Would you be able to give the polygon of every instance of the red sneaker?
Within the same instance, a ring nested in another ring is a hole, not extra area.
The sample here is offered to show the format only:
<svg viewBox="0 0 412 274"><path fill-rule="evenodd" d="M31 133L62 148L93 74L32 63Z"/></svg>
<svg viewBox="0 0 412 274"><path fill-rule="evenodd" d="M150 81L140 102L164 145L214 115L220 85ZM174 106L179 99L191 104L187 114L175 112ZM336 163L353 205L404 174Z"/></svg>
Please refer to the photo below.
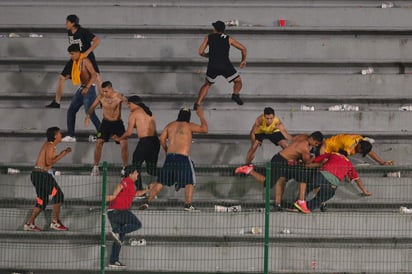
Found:
<svg viewBox="0 0 412 274"><path fill-rule="evenodd" d="M248 165L244 165L237 168L236 167L235 174L242 174L249 175L252 170L253 172L253 168L254 168L252 164Z"/></svg>
<svg viewBox="0 0 412 274"><path fill-rule="evenodd" d="M50 223L50 228L55 230L62 231L66 231L69 229L63 225L60 220L56 220L58 221L52 221L51 225Z"/></svg>
<svg viewBox="0 0 412 274"><path fill-rule="evenodd" d="M40 231L42 230L38 227L33 223L34 224L29 224L25 223L23 228L25 232L26 231Z"/></svg>
<svg viewBox="0 0 412 274"><path fill-rule="evenodd" d="M307 206L306 201L302 200L297 200L294 204L295 207L301 212L307 214L312 212L307 208Z"/></svg>

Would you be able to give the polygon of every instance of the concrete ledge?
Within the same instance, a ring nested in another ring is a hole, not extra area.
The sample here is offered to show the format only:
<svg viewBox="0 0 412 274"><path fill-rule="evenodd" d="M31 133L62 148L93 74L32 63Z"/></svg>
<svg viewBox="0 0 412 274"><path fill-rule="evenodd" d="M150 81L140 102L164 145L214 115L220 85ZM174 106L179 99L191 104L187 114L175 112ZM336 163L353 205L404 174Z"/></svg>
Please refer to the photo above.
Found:
<svg viewBox="0 0 412 274"><path fill-rule="evenodd" d="M209 208L216 204L241 204L245 207L251 209L263 207L264 199L264 188L250 177L224 176L211 173L207 174L198 172L194 201L199 207ZM377 177L360 173L366 188L374 194L369 197L363 197L355 184L344 184L339 187L335 197L329 201L335 206L348 209L361 208L372 209L377 206L393 208L393 205L402 205L410 204L410 195L412 188L411 178ZM65 200L71 205L82 204L93 206L101 201L102 176L67 175L63 175L56 178L65 196ZM0 196L3 200L2 206L12 207L21 204L31 204L36 195L28 174L19 174L15 175L0 175L0 185L3 190ZM184 200L184 189L176 192L174 187L165 187L158 195L158 199L153 204L154 208L181 207ZM297 196L298 184L292 181L287 184L283 198L285 202L293 203ZM122 179L118 176L110 176L108 180L107 193L112 193L115 186ZM148 184L157 179L144 175L144 183ZM271 189L271 199L274 199L275 190ZM22 202L13 202L13 198ZM136 204L141 203L136 200Z"/></svg>
<svg viewBox="0 0 412 274"><path fill-rule="evenodd" d="M224 273L254 273L263 271L263 246L259 244L242 244L226 246L185 246L171 244L167 245L138 247L122 247L122 260L128 267L127 271L149 271L153 273L213 273L217 270ZM396 249L385 247L370 247L341 245L330 247L318 246L306 249L299 246L291 246L287 245L269 245L269 272L274 273L283 273L287 272L300 273L312 273L312 261L319 273L335 273L341 271L348 273L359 273L360 268L363 273L407 273L410 265L404 249ZM16 267L15 257L23 257L28 259L23 262L18 262L18 269L37 269L41 272L45 268L59 271L78 268L98 271L98 261L99 246L83 247L69 246L68 251L55 248L48 248L49 252L34 252L42 246L34 244L29 250L26 243L10 246L2 244L2 255L4 259L1 264L1 268L7 268ZM340 258L351 258L349 262L334 261L337 255ZM17 255L10 258L10 254ZM293 261L286 259L293 257ZM163 260L153 259L159 257ZM6 255L5 250L10 251Z"/></svg>
<svg viewBox="0 0 412 274"><path fill-rule="evenodd" d="M231 165L236 166L244 163L247 152L250 147L250 142L247 137L231 138L227 138L232 132L226 132L222 135L215 135L210 138L206 135L201 136L197 139L193 139L193 143L191 151L191 159L198 165ZM35 163L38 152L45 138L34 139L30 138L4 137L0 139L0 148L2 155L0 162L11 167L22 165L31 166ZM374 145L374 150L384 159L394 160L397 165L403 165L412 164L410 157L412 150L411 143L408 139L410 135L405 135L405 139L397 139L392 136L377 141ZM58 146L57 151L62 150L70 146L74 150L59 162L60 165L68 166L79 165L85 166L84 171L92 168L95 143L81 141L74 143L63 143ZM104 145L101 162L106 161L112 164L117 164L120 171L121 156L120 153L120 147L113 142L110 142ZM279 151L279 147L273 145L272 143L265 141L261 147L256 152L254 163L264 163L268 161ZM370 164L375 165L375 163L367 157L356 156L351 158L354 164ZM132 136L128 142L130 161L138 140ZM162 165L165 155L162 149L159 154L159 160L157 164ZM373 132L359 132L370 137Z"/></svg>
<svg viewBox="0 0 412 274"><path fill-rule="evenodd" d="M343 271L351 273L357 271L376 273L394 273L409 270L410 262L405 252L411 249L411 243L401 239L411 238L408 216L381 213L355 214L319 214L303 215L291 213L270 213L270 226L273 233L269 247L269 269L275 273L285 271L311 273L314 261L317 271L324 273ZM148 212L138 213L144 227L137 233L131 233L131 237L144 238L148 230L157 236L157 241L148 236L146 246L138 247L123 246L121 258L127 264L130 270L139 271L149 270L162 271L183 271L213 272L217 269L223 272L236 271L237 273L262 271L263 263L263 234L253 235L245 234L243 240L238 231L243 228L245 232L253 226L263 226L263 214L225 214L210 216L202 214L170 214L160 211L149 214L157 220L162 220L161 224L152 222ZM0 247L2 259L0 268L13 268L17 266L22 269L83 269L94 270L98 269L99 255L99 245L85 241L81 244L75 244L71 237L64 239L57 235L60 232L48 233L41 237L42 233L28 233L33 235L28 239L18 237L18 234L9 234L9 239L3 239ZM215 237L222 234L237 235L233 239L226 237L222 240L204 242L200 236L196 242L196 235L208 235ZM183 236L173 241L162 242L161 237L165 232ZM350 262L343 260L335 261L336 255L340 258L351 258ZM278 234L285 229L289 229L291 234ZM188 241L184 239L192 233L194 237ZM330 233L337 235L337 238L329 238ZM34 252L43 248L45 252ZM23 262L15 258L26 258ZM81 218L76 223L83 223ZM110 240L106 247L110 248ZM293 261L285 260L292 257ZM350 239L350 234L355 235ZM227 226L229 220L231 225ZM322 240L317 241L316 237Z"/></svg>
<svg viewBox="0 0 412 274"><path fill-rule="evenodd" d="M316 212L309 214L302 214L290 212L270 212L270 235L273 241L280 242L284 240L292 242L300 239L309 241L314 238L323 238L323 241L350 241L356 239L367 242L367 238L382 239L382 243L387 243L389 238L410 238L412 234L409 228L410 216L400 214L398 210L377 212L369 211L348 211L344 212L332 211L324 213ZM211 237L211 239L223 237L232 237L234 241L239 241L243 236L247 242L252 236L258 241L263 241L263 234L252 235L252 227L264 228L264 212L256 210L233 213L222 213L216 212L212 209L202 209L198 212L189 212L183 211L183 206L179 208L157 209L150 208L144 211L132 210L141 221L143 225L140 231L129 234L130 237L160 237L176 237L175 240L197 237ZM99 208L64 207L61 212L61 220L69 229L68 235L100 234L100 223L101 212ZM22 231L24 223L33 208L0 208L0 214L5 221L1 225L0 230L5 233L16 233L15 238L21 233L33 234L31 239L43 233L26 232ZM51 220L51 209L46 209L36 220L36 224L47 232L45 238L49 235L49 239L59 239L58 232L53 232L49 227ZM107 219L106 231L111 231L110 223ZM281 235L285 229L289 229L290 235ZM405 243L410 243L406 239Z"/></svg>

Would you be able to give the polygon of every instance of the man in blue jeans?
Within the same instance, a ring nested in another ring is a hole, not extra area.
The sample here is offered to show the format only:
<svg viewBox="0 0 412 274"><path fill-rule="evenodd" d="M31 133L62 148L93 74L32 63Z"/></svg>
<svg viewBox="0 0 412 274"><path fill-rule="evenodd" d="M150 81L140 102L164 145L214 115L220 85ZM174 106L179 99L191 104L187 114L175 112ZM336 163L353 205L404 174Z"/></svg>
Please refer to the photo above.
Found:
<svg viewBox="0 0 412 274"><path fill-rule="evenodd" d="M110 202L107 214L111 224L112 228L111 234L115 241L113 244L109 263L109 267L114 268L125 268L126 266L119 261L119 256L122 244L125 239L126 234L140 229L142 225L138 219L130 210L134 197L142 196L148 191L147 189L136 191L135 184L139 175L135 166L127 166L125 169L124 178L115 188L113 194L106 196L106 201Z"/></svg>
<svg viewBox="0 0 412 274"><path fill-rule="evenodd" d="M80 52L80 48L78 44L69 45L68 51L73 61L72 73L71 77L78 80L81 85L73 97L67 113L67 127L68 129L67 136L62 139L62 142L76 142L75 133L75 127L76 115L81 106L84 105L85 111L86 113L96 98L96 93L95 86L93 85L96 80L97 75L95 70L91 61ZM97 131L100 126L100 122L94 111L90 116L90 117Z"/></svg>

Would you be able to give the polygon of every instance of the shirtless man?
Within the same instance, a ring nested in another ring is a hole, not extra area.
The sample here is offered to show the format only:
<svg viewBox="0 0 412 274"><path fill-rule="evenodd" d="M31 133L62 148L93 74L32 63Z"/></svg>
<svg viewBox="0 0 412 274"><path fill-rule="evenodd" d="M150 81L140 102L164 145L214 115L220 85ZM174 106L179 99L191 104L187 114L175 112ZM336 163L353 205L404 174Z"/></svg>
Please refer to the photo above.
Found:
<svg viewBox="0 0 412 274"><path fill-rule="evenodd" d="M73 44L68 47L68 51L73 61L73 66L78 66L80 75L81 87L78 89L73 97L67 113L67 125L68 131L67 135L62 140L62 142L76 142L75 133L75 129L76 115L81 106L84 105L85 111L87 113L91 105L96 98L96 92L95 87L93 84L96 80L96 72L90 60L86 58L81 59L80 49L78 44ZM97 131L100 126L100 122L94 111L90 112L92 121Z"/></svg>
<svg viewBox="0 0 412 274"><path fill-rule="evenodd" d="M312 160L310 152L311 147L316 147L322 144L323 136L321 132L317 131L308 136L309 135L298 135L293 138L291 144L275 155L271 158L272 168L272 173L271 188L273 183L276 182L275 191L276 189L275 200L275 209L281 211L281 201L285 185L288 180L294 179L300 182L299 189L299 199L296 203L300 206L302 212L307 211L306 202L302 198L301 194L303 191L303 198L305 193L306 187L305 183L307 179L303 168L299 166L297 162L300 160L305 164L309 164ZM250 175L257 181L264 186L266 178L265 176L253 170L253 165L245 165L237 168L235 171L236 174L243 174Z"/></svg>
<svg viewBox="0 0 412 274"><path fill-rule="evenodd" d="M288 146L288 140L292 140L292 136L288 134L283 124L279 118L275 116L275 112L273 108L267 107L264 110L263 114L257 117L253 126L250 133L251 142L251 146L247 154L246 159L246 164L249 164L253 161L255 153L257 149L262 143L264 139L268 139L274 144L279 146L283 149Z"/></svg>
<svg viewBox="0 0 412 274"><path fill-rule="evenodd" d="M127 131L121 136L114 135L113 139L118 142L125 140L132 135L134 127L136 129L137 137L140 139L133 154L133 158L132 162L139 172L139 177L137 185L138 191L143 189L140 173L143 162L146 162L147 172L154 177L156 174L156 170L160 145L159 139L157 135L155 119L150 109L144 104L139 96L136 95L128 97L128 106L130 110Z"/></svg>
<svg viewBox="0 0 412 274"><path fill-rule="evenodd" d="M60 220L60 207L64 200L64 196L54 177L54 171L51 167L70 152L71 152L71 147L67 148L56 155L56 145L60 143L62 139L61 133L59 127L49 127L46 132L47 140L41 148L34 168L31 174L31 180L37 194L36 203L31 216L28 221L24 225L24 231L41 231L41 229L35 225L35 220L41 211L45 209L49 201L49 196L52 196L53 210L53 219L50 228L56 230L65 231L69 229L63 225Z"/></svg>
<svg viewBox="0 0 412 274"><path fill-rule="evenodd" d="M97 74L97 80L98 84L101 83L99 73L99 69L93 51L100 43L100 39L88 30L82 27L79 23L80 19L75 14L67 15L66 22L66 28L68 32L68 38L69 44L78 44L81 52L86 57L91 61L95 70ZM72 70L73 60L70 60L65 66L59 77L58 83L56 91L55 98L50 104L46 105L47 108L60 108L60 101L63 93L65 82L66 80L71 78L71 74ZM73 81L73 85L77 85L76 81Z"/></svg>
<svg viewBox="0 0 412 274"><path fill-rule="evenodd" d="M103 94L99 94L91 106L85 118L85 126L88 126L90 122L90 116L98 105L101 104L103 112L103 120L97 134L97 139L94 157L94 164L91 175L95 176L99 175L99 168L98 166L100 161L104 142L108 142L113 135L122 136L125 132L123 121L121 119L121 111L122 101L127 102L127 98L118 92L114 91L111 81L106 81L102 83L102 88ZM123 164L123 168L127 166L128 162L128 147L127 140L124 139L119 141L121 148L121 155Z"/></svg>
<svg viewBox="0 0 412 274"><path fill-rule="evenodd" d="M160 143L166 154L166 159L158 177L158 181L151 184L149 197L147 203L143 204L139 209L143 210L149 207L149 204L153 199L162 189L164 185L169 186L175 185L176 191L177 191L181 188L185 188L185 201L184 210L189 211L195 211L196 209L192 204L192 198L196 181L193 165L193 163L189 157L192 140L192 133L208 133L208 124L204 117L203 109L199 106L197 110L197 114L202 124L198 125L190 122L191 113L189 108L184 108L180 109L177 120L170 123L165 127L160 136Z"/></svg>

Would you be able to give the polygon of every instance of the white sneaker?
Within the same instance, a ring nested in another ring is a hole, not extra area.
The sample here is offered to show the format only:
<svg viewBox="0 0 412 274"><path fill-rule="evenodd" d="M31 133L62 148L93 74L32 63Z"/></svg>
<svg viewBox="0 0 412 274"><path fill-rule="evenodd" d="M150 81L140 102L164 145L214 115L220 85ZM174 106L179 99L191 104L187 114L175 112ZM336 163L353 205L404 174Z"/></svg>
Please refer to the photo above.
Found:
<svg viewBox="0 0 412 274"><path fill-rule="evenodd" d="M109 263L108 267L116 269L122 269L126 268L126 265L125 265L119 261L117 261L113 263Z"/></svg>
<svg viewBox="0 0 412 274"><path fill-rule="evenodd" d="M95 167L94 165L91 173L91 176L99 176L99 168L96 164Z"/></svg>
<svg viewBox="0 0 412 274"><path fill-rule="evenodd" d="M66 137L62 138L62 142L76 142L76 138L71 136L64 136Z"/></svg>

